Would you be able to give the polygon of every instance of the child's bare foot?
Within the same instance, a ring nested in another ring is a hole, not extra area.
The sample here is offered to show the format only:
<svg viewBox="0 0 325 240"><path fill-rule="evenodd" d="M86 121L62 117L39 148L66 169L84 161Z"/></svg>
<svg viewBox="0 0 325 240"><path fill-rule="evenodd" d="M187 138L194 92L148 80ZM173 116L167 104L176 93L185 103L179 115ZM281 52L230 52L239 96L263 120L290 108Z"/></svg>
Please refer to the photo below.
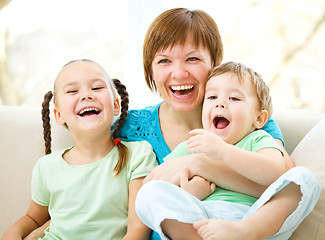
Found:
<svg viewBox="0 0 325 240"><path fill-rule="evenodd" d="M247 240L259 239L252 235L247 227L244 222L240 221L236 222L214 219L205 219L193 223L194 228L197 229L198 233L202 238L204 240Z"/></svg>

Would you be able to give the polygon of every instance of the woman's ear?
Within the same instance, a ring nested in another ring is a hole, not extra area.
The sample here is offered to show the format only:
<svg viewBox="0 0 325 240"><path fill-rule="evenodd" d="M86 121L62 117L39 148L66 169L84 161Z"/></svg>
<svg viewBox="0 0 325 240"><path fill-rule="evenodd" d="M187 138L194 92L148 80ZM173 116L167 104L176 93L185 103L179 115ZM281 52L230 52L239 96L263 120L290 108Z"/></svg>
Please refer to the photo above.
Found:
<svg viewBox="0 0 325 240"><path fill-rule="evenodd" d="M59 125L63 125L65 124L65 120L64 120L62 115L58 108L56 107L54 107L53 110L54 116L56 121Z"/></svg>
<svg viewBox="0 0 325 240"><path fill-rule="evenodd" d="M266 110L262 110L257 117L253 124L253 126L257 129L261 129L266 123L268 119L268 111Z"/></svg>
<svg viewBox="0 0 325 240"><path fill-rule="evenodd" d="M114 101L114 116L118 116L120 113L120 103L118 98L117 97Z"/></svg>

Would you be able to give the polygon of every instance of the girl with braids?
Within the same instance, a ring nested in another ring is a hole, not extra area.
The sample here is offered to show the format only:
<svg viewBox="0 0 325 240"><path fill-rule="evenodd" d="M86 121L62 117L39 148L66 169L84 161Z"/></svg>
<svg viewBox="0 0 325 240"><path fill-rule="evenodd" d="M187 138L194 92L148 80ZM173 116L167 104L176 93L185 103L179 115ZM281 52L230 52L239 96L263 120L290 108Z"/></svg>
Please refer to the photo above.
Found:
<svg viewBox="0 0 325 240"><path fill-rule="evenodd" d="M48 92L44 98L42 113L46 151L46 155L40 158L33 170L32 185L32 200L26 215L22 217L10 228L6 231L2 239L22 239L35 229L41 226L51 218L49 227L45 231L45 236L41 239L108 239L146 239L150 230L140 221L135 212L134 205L136 195L142 184L142 180L147 174L149 169L155 168L156 157L150 145L146 142L124 142L116 137L126 118L128 107L128 94L123 84L118 79L111 80L103 69L96 63L89 60L76 60L65 65L58 75L54 85L54 107L53 111L55 119L59 124L64 125L69 129L74 140L74 146L51 153L51 142L49 104L52 97L52 92ZM120 111L120 102L114 90L115 86L121 98L121 114L111 135L111 127L114 116L118 116Z"/></svg>

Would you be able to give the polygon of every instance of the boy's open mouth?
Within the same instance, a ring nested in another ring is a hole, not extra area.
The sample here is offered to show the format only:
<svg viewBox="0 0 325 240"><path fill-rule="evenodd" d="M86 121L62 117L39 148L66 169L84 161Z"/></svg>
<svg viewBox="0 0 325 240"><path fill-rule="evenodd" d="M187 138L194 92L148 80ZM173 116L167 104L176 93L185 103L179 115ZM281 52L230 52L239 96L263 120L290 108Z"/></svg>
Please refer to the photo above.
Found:
<svg viewBox="0 0 325 240"><path fill-rule="evenodd" d="M230 123L229 120L222 116L218 116L214 118L213 122L216 128L218 129L222 129L226 128L229 124Z"/></svg>
<svg viewBox="0 0 325 240"><path fill-rule="evenodd" d="M194 85L179 85L177 86L172 86L170 87L172 91L175 95L182 96L186 96L190 95L193 91L194 89Z"/></svg>
<svg viewBox="0 0 325 240"><path fill-rule="evenodd" d="M85 108L81 109L78 113L79 116L83 117L95 115L98 115L101 111L100 109L93 107L88 107L90 108Z"/></svg>

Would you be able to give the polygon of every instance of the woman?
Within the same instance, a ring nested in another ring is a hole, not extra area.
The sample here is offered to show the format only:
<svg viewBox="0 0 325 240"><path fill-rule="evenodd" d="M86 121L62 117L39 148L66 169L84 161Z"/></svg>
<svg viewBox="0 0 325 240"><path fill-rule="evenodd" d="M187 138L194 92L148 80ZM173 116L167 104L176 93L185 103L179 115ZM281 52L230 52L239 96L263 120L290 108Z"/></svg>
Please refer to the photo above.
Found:
<svg viewBox="0 0 325 240"><path fill-rule="evenodd" d="M159 179L179 185L181 171L185 166L189 168L191 176L198 175L224 188L258 197L264 192L266 188L240 175L228 167L222 161L215 161L202 154L198 154L172 160L162 164L164 157L168 154L181 142L190 138L189 131L195 128L202 128L201 115L205 86L211 68L220 64L223 57L223 46L217 25L207 13L198 10L192 11L182 8L177 8L166 11L157 17L150 26L145 37L143 48L143 61L146 81L150 89L158 92L164 101L158 105L139 110L131 110L125 123L120 132L120 138L129 141L146 140L151 144L157 156L160 166L156 167L146 178L144 182ZM221 223L226 236L232 239L229 233L242 231L240 239L255 239L263 239L273 235L280 229L281 225L273 223L275 218L280 219L284 222L287 218L297 207L301 197L301 193L297 184L289 184L285 189L277 194L266 204L241 225L228 223ZM281 131L272 118L264 129L274 137L284 154L287 170L295 166L283 147ZM283 208L281 212L276 212L273 206L276 201L281 201ZM207 222L199 222L194 225L200 231L208 226ZM160 239L158 235L153 234L153 239ZM216 224L211 228L217 228Z"/></svg>

